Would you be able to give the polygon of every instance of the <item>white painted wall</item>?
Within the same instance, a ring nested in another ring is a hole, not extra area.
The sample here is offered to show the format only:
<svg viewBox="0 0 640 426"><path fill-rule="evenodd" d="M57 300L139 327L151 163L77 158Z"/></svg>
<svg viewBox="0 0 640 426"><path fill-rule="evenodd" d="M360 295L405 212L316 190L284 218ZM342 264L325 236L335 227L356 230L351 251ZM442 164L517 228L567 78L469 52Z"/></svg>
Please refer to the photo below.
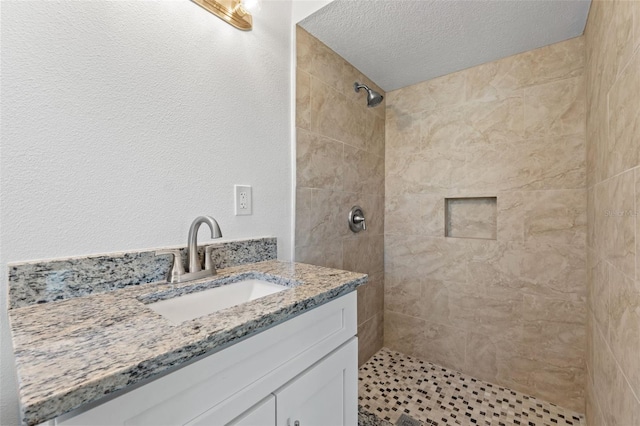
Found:
<svg viewBox="0 0 640 426"><path fill-rule="evenodd" d="M211 214L218 220L226 238L273 235L278 237L280 259L291 257L291 38L291 1L265 1L251 33L238 31L187 0L175 1L97 1L87 2L3 1L1 5L2 117L0 153L0 320L1 324L0 425L13 425L19 421L12 351L6 317L6 262L180 244L185 243L190 222L199 214ZM253 217L233 216L233 183L253 184ZM200 241L209 237L201 230Z"/></svg>
<svg viewBox="0 0 640 426"><path fill-rule="evenodd" d="M290 86L290 103L292 107L290 110L290 136L291 140L290 159L291 164L290 175L292 186L290 205L291 205L291 231L290 233L291 259L295 260L293 254L295 250L296 185L296 165L297 161L296 152L296 113L295 109L296 101L296 69L297 63L296 40L296 25L301 21L335 0L292 0L291 17L291 23L290 27L291 35L290 68L291 73Z"/></svg>
<svg viewBox="0 0 640 426"><path fill-rule="evenodd" d="M316 12L335 0L294 0L292 7L292 21L294 25L294 32L295 30L295 24L297 24L304 19Z"/></svg>

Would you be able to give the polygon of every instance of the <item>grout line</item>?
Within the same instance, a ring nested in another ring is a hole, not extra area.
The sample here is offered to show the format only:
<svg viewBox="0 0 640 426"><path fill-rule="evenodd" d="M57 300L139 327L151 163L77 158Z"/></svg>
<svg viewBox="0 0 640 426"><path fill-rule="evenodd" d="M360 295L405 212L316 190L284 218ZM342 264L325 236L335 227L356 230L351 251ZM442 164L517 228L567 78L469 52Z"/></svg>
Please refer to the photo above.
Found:
<svg viewBox="0 0 640 426"><path fill-rule="evenodd" d="M595 187L602 184L607 183L611 180L631 171L632 171L637 168L637 166L633 166L633 167L627 169L623 171L611 176L596 183L590 188L588 189L595 189Z"/></svg>
<svg viewBox="0 0 640 426"><path fill-rule="evenodd" d="M594 393L594 401L597 406L597 408L601 418L605 425L606 426L606 421L604 418L604 413L601 406L600 402L598 399L597 395ZM587 417L586 421L588 422L593 419L588 419ZM591 388L595 389L595 385ZM586 417L586 412L585 414L585 419Z"/></svg>
<svg viewBox="0 0 640 426"><path fill-rule="evenodd" d="M620 365L615 355L609 345L608 339L603 338L603 342L605 343L606 349L613 360L618 371L622 376L624 378L624 382L627 386L627 391L631 392L631 394L640 405L640 398L635 392L631 386L627 377ZM595 324L598 329L598 333L603 334L596 320Z"/></svg>
<svg viewBox="0 0 640 426"><path fill-rule="evenodd" d="M622 66L618 71L612 84L611 85L612 87L617 83L619 79L626 71L635 58L636 55L640 55L640 43L639 45L634 47L632 51L632 52L629 56L627 63Z"/></svg>
<svg viewBox="0 0 640 426"><path fill-rule="evenodd" d="M340 143L361 151L363 151L378 158L385 159L385 155L379 155L374 152L370 151L363 147L357 146L353 144L336 139L325 135L321 133L314 130L296 127L296 129L300 129L309 133L326 139L332 142L336 143ZM297 135L296 137L296 145L297 143Z"/></svg>

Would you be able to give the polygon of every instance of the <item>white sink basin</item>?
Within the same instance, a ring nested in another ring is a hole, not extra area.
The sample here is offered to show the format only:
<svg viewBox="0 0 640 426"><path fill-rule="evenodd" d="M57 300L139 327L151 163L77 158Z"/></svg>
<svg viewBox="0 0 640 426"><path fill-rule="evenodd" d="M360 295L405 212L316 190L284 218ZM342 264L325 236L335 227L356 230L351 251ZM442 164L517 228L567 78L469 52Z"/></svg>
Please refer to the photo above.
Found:
<svg viewBox="0 0 640 426"><path fill-rule="evenodd" d="M257 279L248 279L242 281L161 301L146 305L171 322L177 324L216 312L220 310L244 303L275 293L288 289L288 287Z"/></svg>

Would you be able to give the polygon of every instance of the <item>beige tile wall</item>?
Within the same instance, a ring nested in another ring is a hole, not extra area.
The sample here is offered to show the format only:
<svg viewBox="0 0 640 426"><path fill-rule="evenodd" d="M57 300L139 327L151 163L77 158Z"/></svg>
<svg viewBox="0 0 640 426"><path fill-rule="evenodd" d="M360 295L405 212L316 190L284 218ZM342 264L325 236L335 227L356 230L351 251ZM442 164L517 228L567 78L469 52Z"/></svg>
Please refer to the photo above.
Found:
<svg viewBox="0 0 640 426"><path fill-rule="evenodd" d="M385 282L384 340L387 347L517 389L578 411L584 411L586 335L586 225L585 58L584 41L581 37L448 75L388 93L386 116ZM468 212L468 222L496 221L495 240L444 237L444 197L488 197L497 196L496 213L478 209ZM627 265L626 252L620 252L616 260Z"/></svg>
<svg viewBox="0 0 640 426"><path fill-rule="evenodd" d="M296 208L295 255L297 261L355 271L369 274L369 283L358 289L358 311L359 363L363 363L382 346L383 321L384 179L385 129L385 103L375 108L367 108L365 92L355 93L353 86L355 80L385 93L355 68L321 42L297 26L296 126L297 136ZM364 209L368 229L355 235L350 231L347 224L348 211L356 204Z"/></svg>
<svg viewBox="0 0 640 426"><path fill-rule="evenodd" d="M588 222L588 345L587 367L588 373L587 414L589 425L640 425L640 74L640 1L593 1L585 32L586 55Z"/></svg>

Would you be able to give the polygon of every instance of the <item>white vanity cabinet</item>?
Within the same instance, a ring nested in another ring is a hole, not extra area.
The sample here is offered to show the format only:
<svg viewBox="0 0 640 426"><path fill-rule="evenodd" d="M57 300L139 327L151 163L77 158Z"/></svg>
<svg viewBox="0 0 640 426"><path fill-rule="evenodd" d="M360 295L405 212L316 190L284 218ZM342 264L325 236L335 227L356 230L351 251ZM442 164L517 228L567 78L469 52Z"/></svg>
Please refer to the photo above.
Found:
<svg viewBox="0 0 640 426"><path fill-rule="evenodd" d="M357 425L357 358L356 293L352 292L221 350L105 401L99 401L45 423L50 426L165 425L215 426L219 425L258 426L276 425L281 426L335 426Z"/></svg>
<svg viewBox="0 0 640 426"><path fill-rule="evenodd" d="M276 406L276 401L275 396L271 395L270 396L242 414L239 418L229 423L230 426L253 426L270 425L275 424ZM212 419L205 417L206 422L199 422L195 424L215 424L215 419Z"/></svg>
<svg viewBox="0 0 640 426"><path fill-rule="evenodd" d="M357 342L355 338L330 354L263 400L227 424L235 426L296 426L345 426L357 424ZM222 424L217 421L220 417L218 410L213 409L187 424L191 426L206 426Z"/></svg>
<svg viewBox="0 0 640 426"><path fill-rule="evenodd" d="M276 426L345 426L357 424L357 411L352 408L357 405L357 344L354 339L318 363L276 392L277 411Z"/></svg>

